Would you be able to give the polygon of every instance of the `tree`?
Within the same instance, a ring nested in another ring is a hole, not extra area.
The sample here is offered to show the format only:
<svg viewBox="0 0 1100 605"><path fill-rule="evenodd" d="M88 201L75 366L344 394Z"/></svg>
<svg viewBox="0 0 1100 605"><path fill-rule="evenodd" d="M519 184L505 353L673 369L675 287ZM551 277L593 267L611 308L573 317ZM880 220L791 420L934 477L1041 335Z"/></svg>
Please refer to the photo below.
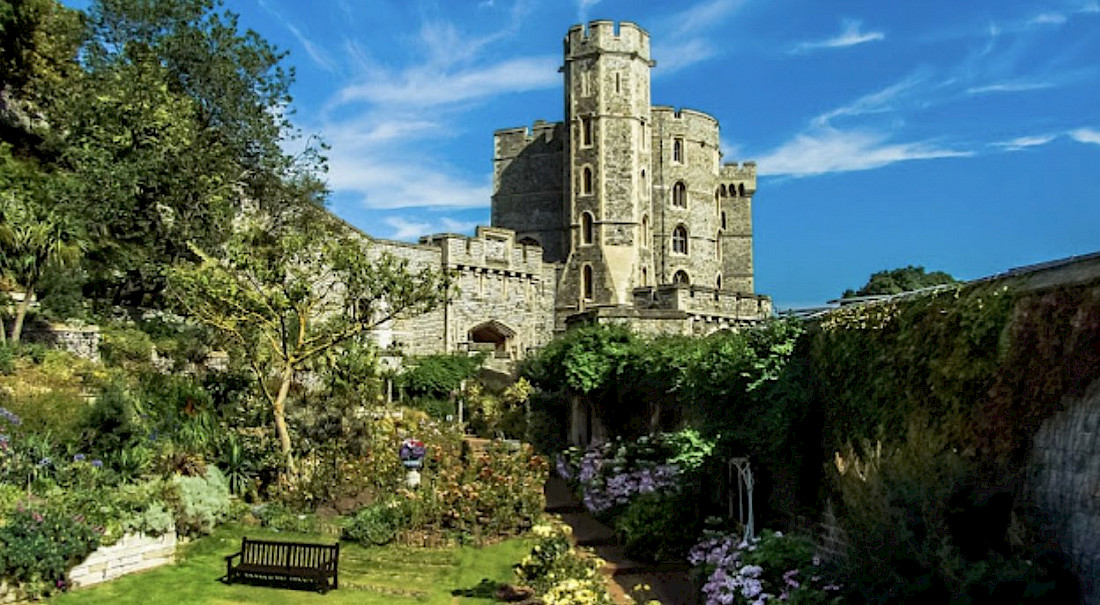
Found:
<svg viewBox="0 0 1100 605"><path fill-rule="evenodd" d="M926 273L923 266L910 266L901 268L881 271L871 275L867 283L858 290L847 289L843 294L842 298L850 298L859 296L888 295L900 293L938 285L958 283L951 275L941 271Z"/></svg>
<svg viewBox="0 0 1100 605"><path fill-rule="evenodd" d="M17 307L10 337L11 343L18 343L29 306L48 269L73 263L81 257L85 244L79 228L67 215L59 213L48 205L48 200L65 196L69 186L67 175L46 173L30 163L12 158L8 147L0 142L0 253L0 273L12 279L24 292L23 300Z"/></svg>
<svg viewBox="0 0 1100 605"><path fill-rule="evenodd" d="M363 239L351 233L347 226L318 209L306 206L278 222L254 217L236 230L219 256L195 249L202 262L177 267L171 274L170 290L192 316L216 328L238 344L257 379L260 391L270 407L287 472L294 472L291 437L287 427L285 409L291 387L308 362L388 321L429 311L443 301L449 284L447 276L429 268L412 271L407 261L385 254L375 254Z"/></svg>

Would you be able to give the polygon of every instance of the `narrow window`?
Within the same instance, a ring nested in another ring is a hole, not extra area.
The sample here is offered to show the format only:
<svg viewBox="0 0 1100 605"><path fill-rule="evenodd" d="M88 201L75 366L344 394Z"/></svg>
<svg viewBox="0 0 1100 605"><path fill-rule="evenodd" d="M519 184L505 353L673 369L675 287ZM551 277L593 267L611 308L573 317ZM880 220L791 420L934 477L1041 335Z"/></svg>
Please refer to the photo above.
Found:
<svg viewBox="0 0 1100 605"><path fill-rule="evenodd" d="M644 215L642 219L641 226L641 239L640 246L648 248L649 246L649 240L650 236L649 234L648 215Z"/></svg>
<svg viewBox="0 0 1100 605"><path fill-rule="evenodd" d="M682 138L675 138L673 142L673 162L678 163L683 163L683 148L684 142Z"/></svg>
<svg viewBox="0 0 1100 605"><path fill-rule="evenodd" d="M722 279L721 275L718 275L716 279L716 289L721 290L722 286Z"/></svg>
<svg viewBox="0 0 1100 605"><path fill-rule="evenodd" d="M745 194L744 184L742 183L738 185L738 195L744 198Z"/></svg>
<svg viewBox="0 0 1100 605"><path fill-rule="evenodd" d="M591 194L593 190L593 176L591 168L585 167L582 172L582 194Z"/></svg>
<svg viewBox="0 0 1100 605"><path fill-rule="evenodd" d="M673 253L688 254L688 236L686 227L679 225L673 230L672 242Z"/></svg>
<svg viewBox="0 0 1100 605"><path fill-rule="evenodd" d="M687 189L683 182L678 182L674 184L672 192L672 204L677 207L686 208L687 206Z"/></svg>
<svg viewBox="0 0 1100 605"><path fill-rule="evenodd" d="M720 261L722 260L722 251L721 246L722 232L723 231L719 230L716 235L715 242L715 255L717 260Z"/></svg>
<svg viewBox="0 0 1100 605"><path fill-rule="evenodd" d="M725 184L722 184L720 188L720 195L724 197L728 195L728 192Z"/></svg>
<svg viewBox="0 0 1100 605"><path fill-rule="evenodd" d="M690 279L686 271L680 270L675 273L673 277L673 283L679 285L690 285Z"/></svg>
<svg viewBox="0 0 1100 605"><path fill-rule="evenodd" d="M647 286L649 285L647 268L643 267L641 271L642 285L643 286Z"/></svg>
<svg viewBox="0 0 1100 605"><path fill-rule="evenodd" d="M581 218L582 243L587 245L593 243L594 237L594 232L593 219L591 214L587 212L583 212Z"/></svg>
<svg viewBox="0 0 1100 605"><path fill-rule="evenodd" d="M592 119L589 115L581 118L580 124L581 134L582 146L591 146L593 143L593 124Z"/></svg>
<svg viewBox="0 0 1100 605"><path fill-rule="evenodd" d="M725 212L721 212L721 227L724 231L727 227L727 219L726 214Z"/></svg>
<svg viewBox="0 0 1100 605"><path fill-rule="evenodd" d="M591 301L593 298L593 271L591 266L586 264L582 270L582 293L585 301Z"/></svg>

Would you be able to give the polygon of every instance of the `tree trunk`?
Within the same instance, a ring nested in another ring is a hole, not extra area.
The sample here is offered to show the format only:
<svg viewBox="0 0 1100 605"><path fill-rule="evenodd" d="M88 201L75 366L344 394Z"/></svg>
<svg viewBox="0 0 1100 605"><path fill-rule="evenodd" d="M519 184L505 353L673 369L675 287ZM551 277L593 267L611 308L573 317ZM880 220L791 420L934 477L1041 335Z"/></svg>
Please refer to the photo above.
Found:
<svg viewBox="0 0 1100 605"><path fill-rule="evenodd" d="M273 405L273 413L275 421L276 431L280 444L280 449L284 459L285 469L289 475L293 475L294 467L291 451L291 442L285 418L285 404L293 377L293 368L289 363L281 375L281 385Z"/></svg>
<svg viewBox="0 0 1100 605"><path fill-rule="evenodd" d="M14 324L12 329L10 341L14 344L18 344L20 341L22 329L26 314L34 294L34 287L27 287L23 300L18 306Z"/></svg>

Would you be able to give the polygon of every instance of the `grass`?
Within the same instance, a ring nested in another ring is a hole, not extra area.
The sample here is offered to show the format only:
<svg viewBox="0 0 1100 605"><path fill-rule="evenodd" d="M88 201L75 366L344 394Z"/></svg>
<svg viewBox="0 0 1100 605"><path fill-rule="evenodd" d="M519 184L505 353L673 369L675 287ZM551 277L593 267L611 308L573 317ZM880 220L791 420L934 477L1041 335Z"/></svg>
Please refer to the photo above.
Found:
<svg viewBox="0 0 1100 605"><path fill-rule="evenodd" d="M325 595L304 589L242 584L225 585L221 580L225 573L224 557L239 550L241 536L331 542L331 538L318 535L278 533L252 528L225 526L212 535L181 547L176 564L125 577L93 587L74 591L49 600L54 604L107 605L161 605L298 604L321 603L328 605L346 604L459 604L492 603L492 598L459 595L484 594L486 587L515 580L511 567L528 553L532 543L523 539L515 539L482 548L425 549L396 546L366 548L353 543L342 542L340 556L340 588Z"/></svg>

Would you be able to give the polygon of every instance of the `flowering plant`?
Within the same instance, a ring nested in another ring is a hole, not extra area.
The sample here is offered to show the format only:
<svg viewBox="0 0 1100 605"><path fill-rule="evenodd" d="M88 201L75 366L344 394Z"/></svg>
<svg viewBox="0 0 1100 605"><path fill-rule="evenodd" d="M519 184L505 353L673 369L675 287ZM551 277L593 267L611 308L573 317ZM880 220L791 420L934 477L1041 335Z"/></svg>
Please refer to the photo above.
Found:
<svg viewBox="0 0 1100 605"><path fill-rule="evenodd" d="M422 460L426 454L426 447L424 443L416 439L406 438L402 443L399 449L399 456L402 461Z"/></svg>
<svg viewBox="0 0 1100 605"><path fill-rule="evenodd" d="M704 569L707 579L702 589L706 605L750 604L760 605L769 601L790 601L800 603L838 604L842 602L841 587L826 580L827 573L808 540L793 536L785 536L779 532L764 532L760 538L746 541L731 533L708 531L689 553L689 562Z"/></svg>

